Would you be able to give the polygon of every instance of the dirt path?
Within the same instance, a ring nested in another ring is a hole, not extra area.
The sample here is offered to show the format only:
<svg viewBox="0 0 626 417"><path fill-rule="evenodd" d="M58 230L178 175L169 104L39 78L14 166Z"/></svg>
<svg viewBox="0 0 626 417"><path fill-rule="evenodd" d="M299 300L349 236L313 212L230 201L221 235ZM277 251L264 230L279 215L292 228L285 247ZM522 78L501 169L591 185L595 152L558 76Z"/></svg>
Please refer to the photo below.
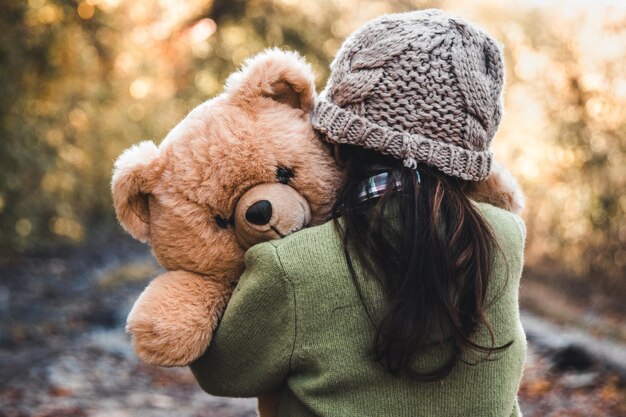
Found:
<svg viewBox="0 0 626 417"><path fill-rule="evenodd" d="M135 357L123 328L124 319L134 300L149 278L158 273L158 268L145 248L124 238L106 247L91 246L13 261L0 266L0 417L133 417L137 416L226 417L246 417L255 415L255 400L215 398L202 392L187 369L166 369L144 365ZM519 395L525 417L590 416L626 416L626 398L616 373L593 362L571 362L571 358L536 344L531 340L524 381Z"/></svg>
<svg viewBox="0 0 626 417"><path fill-rule="evenodd" d="M188 369L166 369L144 365L138 361L129 347L128 340L122 332L117 330L96 330L74 340L51 356L15 374L9 383L0 389L0 415L8 417L136 417L141 416L168 417L172 416L207 417L255 417L255 401L250 399L225 399L208 396L198 388Z"/></svg>

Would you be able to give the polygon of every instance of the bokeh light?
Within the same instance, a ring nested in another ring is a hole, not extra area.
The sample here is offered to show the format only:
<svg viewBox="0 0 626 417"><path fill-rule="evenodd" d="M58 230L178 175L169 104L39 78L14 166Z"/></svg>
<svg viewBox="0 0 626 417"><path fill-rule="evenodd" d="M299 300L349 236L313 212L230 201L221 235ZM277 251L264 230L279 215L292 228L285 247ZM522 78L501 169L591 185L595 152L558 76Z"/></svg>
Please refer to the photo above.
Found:
<svg viewBox="0 0 626 417"><path fill-rule="evenodd" d="M626 5L623 1L497 0L364 1L350 0L291 1L193 0L82 0L14 0L2 3L0 50L3 61L0 71L0 147L0 246L5 254L77 242L119 231L113 215L109 186L112 163L123 149L147 137L159 141L191 108L219 92L227 76L250 55L273 45L299 50L312 63L320 89L328 75L328 65L345 37L367 20L384 13L436 6L480 23L504 45L507 67L506 114L494 144L496 156L519 178L527 195L527 269L530 279L544 280L573 294L599 293L620 301L626 294L626 195Z"/></svg>

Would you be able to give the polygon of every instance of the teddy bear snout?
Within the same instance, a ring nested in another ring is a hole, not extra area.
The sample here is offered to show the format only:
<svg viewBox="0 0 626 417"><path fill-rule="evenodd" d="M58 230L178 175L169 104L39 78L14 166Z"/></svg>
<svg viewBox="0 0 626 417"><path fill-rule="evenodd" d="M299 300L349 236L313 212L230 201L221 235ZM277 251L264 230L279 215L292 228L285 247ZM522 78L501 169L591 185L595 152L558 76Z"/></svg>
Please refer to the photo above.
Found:
<svg viewBox="0 0 626 417"><path fill-rule="evenodd" d="M247 221L253 224L258 225L264 225L269 223L271 219L272 215L272 205L270 201L266 200L261 200L254 203L247 209L245 217Z"/></svg>
<svg viewBox="0 0 626 417"><path fill-rule="evenodd" d="M242 248L246 249L258 243L287 236L307 226L311 220L311 209L307 200L294 188L289 185L278 183L264 183L255 186L246 191L239 199L236 206L234 215L235 235Z"/></svg>

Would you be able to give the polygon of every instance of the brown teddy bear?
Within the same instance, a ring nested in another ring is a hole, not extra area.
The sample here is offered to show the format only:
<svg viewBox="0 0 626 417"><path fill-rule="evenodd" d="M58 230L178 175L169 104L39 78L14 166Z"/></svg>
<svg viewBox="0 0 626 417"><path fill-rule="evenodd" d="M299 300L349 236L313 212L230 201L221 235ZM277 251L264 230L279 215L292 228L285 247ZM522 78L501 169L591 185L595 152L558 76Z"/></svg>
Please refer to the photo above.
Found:
<svg viewBox="0 0 626 417"><path fill-rule="evenodd" d="M134 347L139 357L148 363L164 366L185 366L199 357L209 344L219 318L244 267L243 257L246 249L259 242L283 237L306 226L320 224L328 219L342 176L327 146L317 137L308 120L316 97L311 69L297 54L271 49L247 61L242 70L230 76L222 94L198 106L172 130L158 147L151 141L142 142L125 151L115 163L112 186L115 209L122 226L134 237L150 244L159 263L168 271L152 281L137 300L127 320L127 329L132 336ZM514 181L499 169L486 181L470 185L476 198L513 211L521 211L521 196ZM274 415L276 397L267 396L259 404L262 416Z"/></svg>
<svg viewBox="0 0 626 417"><path fill-rule="evenodd" d="M150 244L157 260L168 271L152 281L136 302L128 318L127 327L133 338L134 347L139 357L149 363L164 366L186 366L202 354L208 345L213 331L244 266L243 255L248 247L261 241L283 237L307 225L319 224L328 219L341 178L328 147L318 139L309 122L309 114L316 98L311 68L295 53L269 50L248 61L244 68L230 77L223 93L197 107L169 133L158 148L152 141L142 142L125 151L116 161L112 184L115 209L122 226L134 237Z"/></svg>

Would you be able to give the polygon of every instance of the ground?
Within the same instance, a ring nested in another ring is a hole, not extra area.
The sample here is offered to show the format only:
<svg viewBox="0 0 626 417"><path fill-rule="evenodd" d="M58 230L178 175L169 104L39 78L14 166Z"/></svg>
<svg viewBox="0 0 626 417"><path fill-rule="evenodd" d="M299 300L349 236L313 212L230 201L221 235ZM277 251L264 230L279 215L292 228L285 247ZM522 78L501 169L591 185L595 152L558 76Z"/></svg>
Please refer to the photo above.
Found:
<svg viewBox="0 0 626 417"><path fill-rule="evenodd" d="M136 358L123 328L124 319L133 302L149 278L160 271L145 247L124 238L118 238L105 244L96 244L3 261L0 270L0 417L138 417L142 416L221 417L246 417L255 415L255 399L228 399L211 397L200 390L187 368L166 369L145 365ZM557 352L531 340L523 384L520 390L520 402L525 417L626 416L626 401L625 390L616 371L599 363L566 351Z"/></svg>

